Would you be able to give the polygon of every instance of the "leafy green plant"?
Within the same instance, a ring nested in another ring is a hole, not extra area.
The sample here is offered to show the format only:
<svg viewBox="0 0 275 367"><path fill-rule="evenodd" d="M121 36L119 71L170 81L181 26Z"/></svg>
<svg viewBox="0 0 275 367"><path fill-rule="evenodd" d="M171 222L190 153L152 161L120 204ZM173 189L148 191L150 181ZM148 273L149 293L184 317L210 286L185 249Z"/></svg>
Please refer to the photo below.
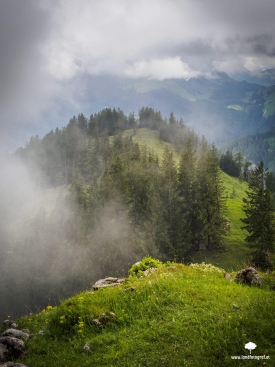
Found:
<svg viewBox="0 0 275 367"><path fill-rule="evenodd" d="M163 265L163 263L157 259L152 258L151 256L147 255L139 262L135 264L133 264L129 271L129 273L131 276L135 276L140 277L144 275L144 271L151 268L157 268L162 265Z"/></svg>

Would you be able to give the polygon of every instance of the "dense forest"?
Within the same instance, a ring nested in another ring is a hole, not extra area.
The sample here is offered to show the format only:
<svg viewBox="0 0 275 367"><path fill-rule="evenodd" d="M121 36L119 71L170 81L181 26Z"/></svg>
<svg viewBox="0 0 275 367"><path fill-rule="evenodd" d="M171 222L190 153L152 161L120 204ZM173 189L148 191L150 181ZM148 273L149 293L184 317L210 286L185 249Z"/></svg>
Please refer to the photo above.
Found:
<svg viewBox="0 0 275 367"><path fill-rule="evenodd" d="M160 113L150 108L141 108L138 121L132 112L128 117L120 110L105 109L87 119L83 114L72 118L66 127L52 131L43 138L32 137L25 148L19 148L13 157L4 157L10 162L15 160L26 167L33 183L33 194L38 191L44 195L44 202L2 228L0 268L1 316L7 315L7 311L14 316L33 311L38 307L56 303L77 291L87 288L98 278L116 274L125 275L129 266L147 254L166 260L189 262L191 250L197 248L199 241L204 241L209 249L222 246L226 230L226 207L220 175L220 158L216 147L197 135L171 113L169 119L163 118ZM133 140L138 128L145 128L158 130L160 139L168 143L162 158L144 145L140 145ZM180 152L180 162L176 165L173 148ZM23 202L21 195L14 193L16 200Z"/></svg>

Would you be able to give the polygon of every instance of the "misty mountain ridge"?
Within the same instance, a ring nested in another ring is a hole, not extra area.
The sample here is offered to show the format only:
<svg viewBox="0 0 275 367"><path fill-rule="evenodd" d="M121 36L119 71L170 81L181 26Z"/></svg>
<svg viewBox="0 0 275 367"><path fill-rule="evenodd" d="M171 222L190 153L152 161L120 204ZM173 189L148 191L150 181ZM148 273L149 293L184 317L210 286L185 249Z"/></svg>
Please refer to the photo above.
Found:
<svg viewBox="0 0 275 367"><path fill-rule="evenodd" d="M275 125L275 94L272 87L258 84L256 79L251 82L249 78L237 80L225 73L215 72L209 77L198 77L187 80L183 79L170 79L160 80L144 78L134 79L115 76L88 76L84 79L79 80L79 91L75 91L76 95L80 92L82 100L81 110L87 117L91 113L96 113L105 108L120 108L126 113L134 112L136 116L143 106L147 106L159 111L165 116L169 116L172 111L177 118L182 118L187 125L206 137L210 141L218 145L234 139L270 129ZM59 127L65 126L70 116L79 114L79 110L68 101L67 105L61 104L59 113L52 116L50 110L48 115L44 112L44 124L39 126L32 124L24 129L24 134L22 135L22 128L11 124L12 137L7 132L5 141L14 149L18 147L20 140L23 136L27 138L27 134L43 136L50 130ZM64 121L62 126L58 125L58 121ZM274 75L272 70L267 72Z"/></svg>
<svg viewBox="0 0 275 367"><path fill-rule="evenodd" d="M235 79L239 81L243 81L244 80L250 83L253 83L261 85L267 87L271 86L275 84L275 69L268 69L261 71L254 71L252 72L247 69L244 68L242 72L234 73L230 76Z"/></svg>
<svg viewBox="0 0 275 367"><path fill-rule="evenodd" d="M266 96L266 88L259 84L236 80L223 73L215 72L211 78L202 77L192 78L188 80L178 79L155 80L151 79L136 79L113 77L90 77L87 81L88 92L86 105L92 110L105 107L114 108L120 107L126 113L134 111L136 115L142 106L148 106L160 111L164 116L168 116L172 111L177 118L182 118L186 124L218 145L239 137L270 129L275 123L275 118L273 114L265 115L265 102L270 102L271 97Z"/></svg>

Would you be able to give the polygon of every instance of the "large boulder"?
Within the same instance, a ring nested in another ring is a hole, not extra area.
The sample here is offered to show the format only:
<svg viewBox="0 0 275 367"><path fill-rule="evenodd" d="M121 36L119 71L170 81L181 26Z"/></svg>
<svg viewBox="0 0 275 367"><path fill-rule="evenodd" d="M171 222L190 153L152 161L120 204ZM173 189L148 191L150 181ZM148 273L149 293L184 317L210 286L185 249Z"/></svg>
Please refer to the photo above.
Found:
<svg viewBox="0 0 275 367"><path fill-rule="evenodd" d="M114 286L118 286L125 282L125 278L119 278L109 277L104 278L106 279L101 279L96 282L92 287L95 291L96 290L99 288L104 288Z"/></svg>
<svg viewBox="0 0 275 367"><path fill-rule="evenodd" d="M239 271L236 275L235 281L239 283L244 284L249 286L253 285L257 285L261 286L262 282L262 280L255 269L251 267L248 268L244 269L243 269Z"/></svg>

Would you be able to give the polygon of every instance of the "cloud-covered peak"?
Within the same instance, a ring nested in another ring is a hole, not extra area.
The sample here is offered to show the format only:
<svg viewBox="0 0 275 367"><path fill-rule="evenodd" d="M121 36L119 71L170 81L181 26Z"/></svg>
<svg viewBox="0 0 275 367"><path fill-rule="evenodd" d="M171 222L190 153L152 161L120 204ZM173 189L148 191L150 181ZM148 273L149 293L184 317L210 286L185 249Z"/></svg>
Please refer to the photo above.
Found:
<svg viewBox="0 0 275 367"><path fill-rule="evenodd" d="M183 1L155 0L150 1L108 0L97 1L93 0L1 0L0 5L0 47L1 51L0 74L0 126L9 126L16 123L41 124L47 114L48 119L53 120L60 117L61 106L77 106L81 111L82 97L85 93L85 86L78 81L90 75L106 75L163 80L169 78L181 78L186 79L207 76L215 70L231 73L237 72L246 68L251 71L262 70L275 67L275 25L274 21L275 5L274 0L234 0L225 2L218 0L187 0Z"/></svg>

